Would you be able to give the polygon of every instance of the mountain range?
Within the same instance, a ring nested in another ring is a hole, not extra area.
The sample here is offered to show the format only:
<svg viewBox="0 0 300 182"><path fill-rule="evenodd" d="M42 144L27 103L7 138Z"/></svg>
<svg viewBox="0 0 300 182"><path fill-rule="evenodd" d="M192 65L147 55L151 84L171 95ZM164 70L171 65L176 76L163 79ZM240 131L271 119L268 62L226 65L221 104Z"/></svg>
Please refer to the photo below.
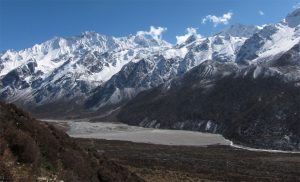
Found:
<svg viewBox="0 0 300 182"><path fill-rule="evenodd" d="M68 116L77 116L83 113L99 113L118 110L118 119L123 122L148 127L174 128L204 131L220 133L231 139L244 144L268 148L300 150L299 114L300 102L300 61L300 9L296 9L278 23L261 26L253 26L236 24L210 37L203 37L195 33L189 33L180 43L173 45L157 37L140 34L132 35L125 37L111 37L91 32L85 32L78 36L67 38L56 37L48 41L20 51L9 50L0 54L0 100L14 103L31 112L41 117Z"/></svg>

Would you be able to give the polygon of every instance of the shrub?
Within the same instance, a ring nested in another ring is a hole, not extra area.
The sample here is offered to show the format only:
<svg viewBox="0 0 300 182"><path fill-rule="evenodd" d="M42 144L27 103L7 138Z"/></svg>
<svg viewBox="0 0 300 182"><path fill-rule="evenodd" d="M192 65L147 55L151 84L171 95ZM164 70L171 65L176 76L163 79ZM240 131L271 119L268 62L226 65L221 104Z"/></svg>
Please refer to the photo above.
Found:
<svg viewBox="0 0 300 182"><path fill-rule="evenodd" d="M10 129L6 131L6 138L10 145L9 146L13 154L17 157L19 162L29 163L33 163L35 164L38 160L40 156L40 152L38 147L35 142L30 136L25 133L21 131L19 131L12 129Z"/></svg>

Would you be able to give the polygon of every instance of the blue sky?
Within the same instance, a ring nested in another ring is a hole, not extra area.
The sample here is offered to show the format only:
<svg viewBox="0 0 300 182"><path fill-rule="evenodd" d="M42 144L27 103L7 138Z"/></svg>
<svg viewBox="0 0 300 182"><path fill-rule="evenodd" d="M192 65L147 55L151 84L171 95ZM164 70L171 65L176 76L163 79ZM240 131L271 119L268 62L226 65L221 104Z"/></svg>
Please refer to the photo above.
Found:
<svg viewBox="0 0 300 182"><path fill-rule="evenodd" d="M55 36L61 36L65 37L77 35L84 31L88 31L92 30L105 35L122 36L134 34L138 31L143 30L148 31L150 26L161 27L165 27L168 29L163 34L163 39L172 43L176 42L176 35L184 35L187 27L193 27L198 28L198 33L205 36L213 34L230 25L236 23L261 25L268 23L274 23L279 21L285 17L287 13L291 12L294 6L300 3L300 0L0 0L0 51L11 49L19 50L47 40ZM207 17L209 15L215 15L222 22L217 25L210 21L214 16ZM206 16L206 24L201 23ZM223 17L224 14L231 15Z"/></svg>

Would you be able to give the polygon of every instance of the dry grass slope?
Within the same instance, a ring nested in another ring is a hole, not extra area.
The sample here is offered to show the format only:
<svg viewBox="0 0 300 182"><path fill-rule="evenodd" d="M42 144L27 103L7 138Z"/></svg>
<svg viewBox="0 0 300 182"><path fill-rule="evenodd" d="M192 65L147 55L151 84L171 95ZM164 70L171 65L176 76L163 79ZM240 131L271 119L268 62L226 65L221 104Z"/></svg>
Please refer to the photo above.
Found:
<svg viewBox="0 0 300 182"><path fill-rule="evenodd" d="M73 181L143 181L128 170L100 155L95 151L83 150L75 141L62 131L58 130L49 124L41 122L33 118L28 114L17 108L11 104L0 103L0 181L37 181L47 180L58 181L56 180Z"/></svg>

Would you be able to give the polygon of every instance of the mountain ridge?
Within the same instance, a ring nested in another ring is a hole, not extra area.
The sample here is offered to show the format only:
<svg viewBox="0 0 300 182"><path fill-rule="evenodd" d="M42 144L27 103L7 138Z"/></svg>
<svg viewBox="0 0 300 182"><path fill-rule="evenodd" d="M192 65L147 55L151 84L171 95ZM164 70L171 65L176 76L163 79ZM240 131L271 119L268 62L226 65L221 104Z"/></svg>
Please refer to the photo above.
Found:
<svg viewBox="0 0 300 182"><path fill-rule="evenodd" d="M261 27L239 24L233 25L215 35L208 37L199 36L194 30L190 30L181 44L171 45L157 36L147 35L141 32L125 37L115 37L102 35L91 31L84 32L78 36L67 38L56 37L43 43L21 51L10 51L0 54L0 100L14 103L33 112L35 108L64 103L69 105L78 110L92 112L111 105L117 106L130 100L142 91L158 86L186 73L193 68L208 60L235 65L242 70L245 66L262 65L266 66L274 60L283 55L300 42L300 30L296 25L298 14L296 9L282 21L276 24L265 25ZM293 70L293 74L288 75L287 79L297 79L298 70ZM275 71L286 73L288 68L279 68L273 67ZM292 25L287 22L293 21Z"/></svg>

